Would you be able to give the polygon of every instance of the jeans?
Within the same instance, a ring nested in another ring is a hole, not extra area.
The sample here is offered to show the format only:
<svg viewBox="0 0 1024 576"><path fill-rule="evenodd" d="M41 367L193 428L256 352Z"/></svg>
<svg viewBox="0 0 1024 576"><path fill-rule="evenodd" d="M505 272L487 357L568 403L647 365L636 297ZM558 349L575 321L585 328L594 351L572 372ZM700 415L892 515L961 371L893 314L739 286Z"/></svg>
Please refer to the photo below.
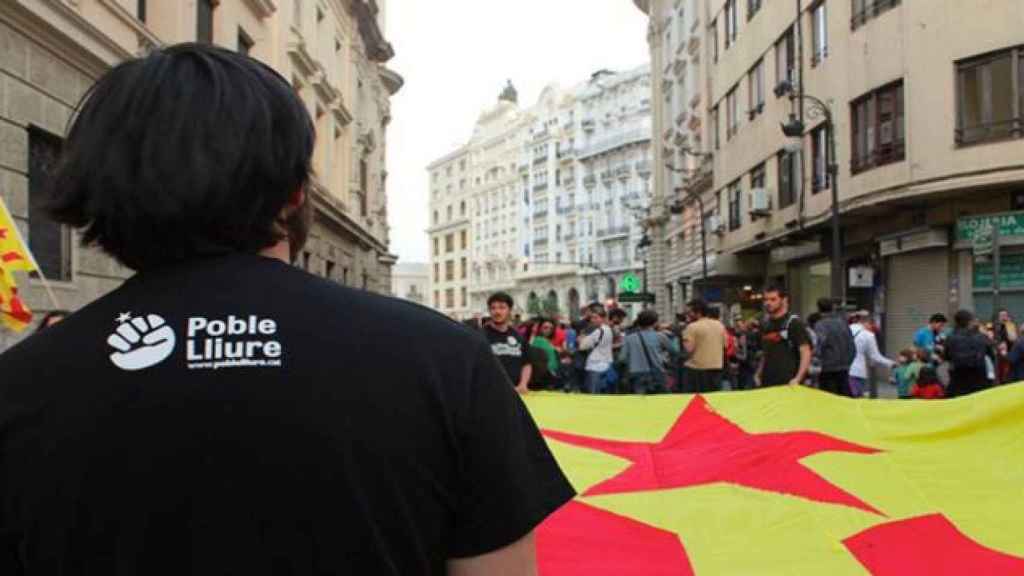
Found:
<svg viewBox="0 0 1024 576"><path fill-rule="evenodd" d="M722 370L702 370L691 368L687 368L686 373L686 377L683 388L683 392L693 394L698 393L717 392L722 390Z"/></svg>
<svg viewBox="0 0 1024 576"><path fill-rule="evenodd" d="M587 370L585 378L585 391L590 394L603 394L607 392L604 377L604 372L588 371Z"/></svg>
<svg viewBox="0 0 1024 576"><path fill-rule="evenodd" d="M819 377L819 386L821 390L842 396L851 396L850 385L848 371L831 371L829 372L822 372Z"/></svg>
<svg viewBox="0 0 1024 576"><path fill-rule="evenodd" d="M630 375L630 383L632 387L632 393L637 395L656 394L665 392L664 378L664 374L642 373Z"/></svg>

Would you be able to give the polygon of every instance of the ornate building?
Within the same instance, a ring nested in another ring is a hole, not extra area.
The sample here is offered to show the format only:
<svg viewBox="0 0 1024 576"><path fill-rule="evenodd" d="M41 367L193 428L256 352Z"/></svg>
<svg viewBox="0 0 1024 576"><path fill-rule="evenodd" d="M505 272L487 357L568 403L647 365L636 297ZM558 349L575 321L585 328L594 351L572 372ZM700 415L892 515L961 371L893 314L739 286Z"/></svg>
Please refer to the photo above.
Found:
<svg viewBox="0 0 1024 576"><path fill-rule="evenodd" d="M383 35L383 0L131 0L5 0L0 3L0 104L0 170L0 193L13 213L62 306L75 310L116 287L132 273L98 251L78 246L73 232L50 221L42 211L41 189L75 105L95 79L121 60L144 54L156 46L188 41L209 42L259 58L291 80L315 119L318 135L314 161L318 181L309 195L318 210L310 244L297 265L342 283L383 292L390 292L390 269L395 259L389 252L386 204L386 129L391 118L389 98L402 87L402 78L385 66L394 51ZM18 281L28 304L39 313L53 307L38 281L24 277ZM13 335L0 333L0 350L13 341Z"/></svg>

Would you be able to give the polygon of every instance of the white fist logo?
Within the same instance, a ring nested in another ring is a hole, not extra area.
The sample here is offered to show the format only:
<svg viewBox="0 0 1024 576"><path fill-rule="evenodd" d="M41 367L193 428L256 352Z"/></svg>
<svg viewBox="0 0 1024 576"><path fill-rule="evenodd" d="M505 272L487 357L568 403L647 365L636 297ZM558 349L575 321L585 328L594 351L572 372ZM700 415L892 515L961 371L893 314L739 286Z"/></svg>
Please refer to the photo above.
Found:
<svg viewBox="0 0 1024 576"><path fill-rule="evenodd" d="M141 370L156 365L168 358L173 352L176 342L175 334L162 317L151 314L146 317L132 318L130 313L122 313L117 320L119 325L114 334L110 335L107 342L116 351L109 356L115 366L127 371Z"/></svg>

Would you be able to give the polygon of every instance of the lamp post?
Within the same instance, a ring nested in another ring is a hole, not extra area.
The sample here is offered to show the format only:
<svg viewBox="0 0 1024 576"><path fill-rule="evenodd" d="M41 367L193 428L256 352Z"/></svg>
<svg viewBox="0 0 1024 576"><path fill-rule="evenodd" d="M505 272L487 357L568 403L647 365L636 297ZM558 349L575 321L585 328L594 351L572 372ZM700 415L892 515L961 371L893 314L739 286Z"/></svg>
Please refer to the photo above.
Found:
<svg viewBox="0 0 1024 576"><path fill-rule="evenodd" d="M700 221L701 246L702 266L702 280L706 282L708 277L707 250L706 234L705 211L703 199L701 194L692 192L687 192L687 198L697 202L700 213L699 217ZM702 160L709 160L714 156L710 153L697 153L685 148L681 150L687 154L698 158ZM665 168L672 172L691 175L698 170L679 169L666 162ZM670 207L670 211L674 214L681 214L683 210L682 203L675 203Z"/></svg>
<svg viewBox="0 0 1024 576"><path fill-rule="evenodd" d="M790 98L800 109L801 113L800 117L791 113L789 121L782 125L782 131L788 138L801 138L801 146L806 126L802 120L805 104L807 104L806 115L810 118L823 118L825 127L827 143L826 160L826 171L830 179L831 197L831 227L832 231L831 268L831 298L838 303L845 303L845 283L842 262L842 247L840 233L839 188L839 167L836 154L834 120L830 107L817 97L801 92L795 93L792 86L787 83L783 88L789 92Z"/></svg>

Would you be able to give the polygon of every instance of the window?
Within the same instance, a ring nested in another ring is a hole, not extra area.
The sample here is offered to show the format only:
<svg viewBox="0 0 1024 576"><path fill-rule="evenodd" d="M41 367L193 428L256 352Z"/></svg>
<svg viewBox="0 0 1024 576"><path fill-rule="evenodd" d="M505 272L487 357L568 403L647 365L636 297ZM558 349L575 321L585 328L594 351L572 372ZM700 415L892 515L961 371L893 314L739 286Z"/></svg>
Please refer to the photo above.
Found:
<svg viewBox="0 0 1024 576"><path fill-rule="evenodd" d="M794 32L790 27L776 43L775 48L775 57L776 75L775 79L777 87L787 81L793 86L796 82L796 48ZM778 94L780 97L785 94L779 90Z"/></svg>
<svg viewBox="0 0 1024 576"><path fill-rule="evenodd" d="M957 119L956 142L960 145L1024 136L1024 46L1014 49L986 55L957 63Z"/></svg>
<svg viewBox="0 0 1024 576"><path fill-rule="evenodd" d="M460 250L466 250L468 245L467 233L466 229L460 232Z"/></svg>
<svg viewBox="0 0 1024 576"><path fill-rule="evenodd" d="M454 251L454 234L447 234L445 237L445 253L450 253Z"/></svg>
<svg viewBox="0 0 1024 576"><path fill-rule="evenodd" d="M197 5L197 41L202 43L213 44L213 24L214 0L198 0Z"/></svg>
<svg viewBox="0 0 1024 576"><path fill-rule="evenodd" d="M329 279L333 279L335 267L335 262L328 260L325 264L325 278Z"/></svg>
<svg viewBox="0 0 1024 576"><path fill-rule="evenodd" d="M712 40L712 50L713 62L717 63L719 59L719 40L718 25L717 20L713 20L709 28Z"/></svg>
<svg viewBox="0 0 1024 576"><path fill-rule="evenodd" d="M142 22L146 22L147 0L137 0L137 18Z"/></svg>
<svg viewBox="0 0 1024 576"><path fill-rule="evenodd" d="M900 81L882 88L860 98L851 104L852 147L851 172L855 174L874 167L894 162L902 161L905 156L903 83Z"/></svg>
<svg viewBox="0 0 1024 576"><path fill-rule="evenodd" d="M901 4L900 0L852 0L852 13L851 28L856 29L864 24L870 19L879 15Z"/></svg>
<svg viewBox="0 0 1024 576"><path fill-rule="evenodd" d="M435 283L440 282L440 265L437 261L433 265L433 279Z"/></svg>
<svg viewBox="0 0 1024 576"><path fill-rule="evenodd" d="M467 299L467 287L461 287L460 292L460 304L463 308L467 307L468 300Z"/></svg>
<svg viewBox="0 0 1024 576"><path fill-rule="evenodd" d="M800 192L802 181L802 172L799 152L792 152L782 151L777 154L778 168L779 208L786 208L794 204Z"/></svg>
<svg viewBox="0 0 1024 576"><path fill-rule="evenodd" d="M738 106L737 87L735 87L727 94L727 140L732 138L738 131L739 122L738 115Z"/></svg>
<svg viewBox="0 0 1024 576"><path fill-rule="evenodd" d="M440 244L439 240L441 240L437 237L433 237L433 254L434 256L438 256L440 252Z"/></svg>
<svg viewBox="0 0 1024 576"><path fill-rule="evenodd" d="M447 260L445 263L445 280L450 282L455 279L455 260Z"/></svg>
<svg viewBox="0 0 1024 576"><path fill-rule="evenodd" d="M748 0L747 5L747 21L751 20L761 8L764 0Z"/></svg>
<svg viewBox="0 0 1024 576"><path fill-rule="evenodd" d="M433 212L433 222L436 226L439 222L439 213L436 209Z"/></svg>
<svg viewBox="0 0 1024 576"><path fill-rule="evenodd" d="M465 201L461 201L463 202L460 202L460 217L464 217L466 214L466 205Z"/></svg>
<svg viewBox="0 0 1024 576"><path fill-rule="evenodd" d="M35 128L30 128L28 132L29 140L29 168L28 247L33 254L41 272L47 279L59 281L72 281L72 249L70 229L66 226L55 222L46 211L47 201L46 190L50 174L58 159L62 143L60 138Z"/></svg>
<svg viewBox="0 0 1024 576"><path fill-rule="evenodd" d="M248 34L240 26L238 30L237 47L237 51L241 54L250 55L254 44L254 42Z"/></svg>
<svg viewBox="0 0 1024 576"><path fill-rule="evenodd" d="M441 305L440 300L440 292L437 290L435 290L433 299L434 303L434 308L436 309L440 309Z"/></svg>
<svg viewBox="0 0 1024 576"><path fill-rule="evenodd" d="M753 119L764 110L765 93L764 92L764 59L758 61L748 74L748 114L751 120Z"/></svg>
<svg viewBox="0 0 1024 576"><path fill-rule="evenodd" d="M714 150L720 150L720 130L719 107L716 105L711 112L712 122L711 131L712 129L711 139Z"/></svg>
<svg viewBox="0 0 1024 576"><path fill-rule="evenodd" d="M726 49L736 42L738 27L737 0L727 0L725 7L725 34L726 32L725 45Z"/></svg>
<svg viewBox="0 0 1024 576"><path fill-rule="evenodd" d="M464 280L467 278L467 258L463 256L460 260L460 278Z"/></svg>
<svg viewBox="0 0 1024 576"><path fill-rule="evenodd" d="M830 187L829 170L830 158L828 158L828 133L824 124L811 131L813 170L812 193L817 193Z"/></svg>
<svg viewBox="0 0 1024 576"><path fill-rule="evenodd" d="M359 164L359 169L360 187L357 193L359 206L360 215L365 217L368 213L367 199L368 189L368 166L365 158L361 158ZM449 206L449 220L451 219L450 212L451 208Z"/></svg>
<svg viewBox="0 0 1024 576"><path fill-rule="evenodd" d="M826 2L822 1L813 8L811 13L812 21L812 43L813 49L812 62L812 66L815 66L823 61L828 55L827 11L826 6Z"/></svg>
<svg viewBox="0 0 1024 576"><path fill-rule="evenodd" d="M729 185L728 198L729 230L732 231L739 229L741 226L741 185L739 180L738 180Z"/></svg>
<svg viewBox="0 0 1024 576"><path fill-rule="evenodd" d="M750 185L752 190L765 187L765 174L766 168L764 162L753 169L750 174Z"/></svg>
<svg viewBox="0 0 1024 576"><path fill-rule="evenodd" d="M455 309L455 292L454 288L449 288L445 290L445 307L448 309Z"/></svg>
<svg viewBox="0 0 1024 576"><path fill-rule="evenodd" d="M311 253L307 251L303 253L303 269L310 272L310 267Z"/></svg>

